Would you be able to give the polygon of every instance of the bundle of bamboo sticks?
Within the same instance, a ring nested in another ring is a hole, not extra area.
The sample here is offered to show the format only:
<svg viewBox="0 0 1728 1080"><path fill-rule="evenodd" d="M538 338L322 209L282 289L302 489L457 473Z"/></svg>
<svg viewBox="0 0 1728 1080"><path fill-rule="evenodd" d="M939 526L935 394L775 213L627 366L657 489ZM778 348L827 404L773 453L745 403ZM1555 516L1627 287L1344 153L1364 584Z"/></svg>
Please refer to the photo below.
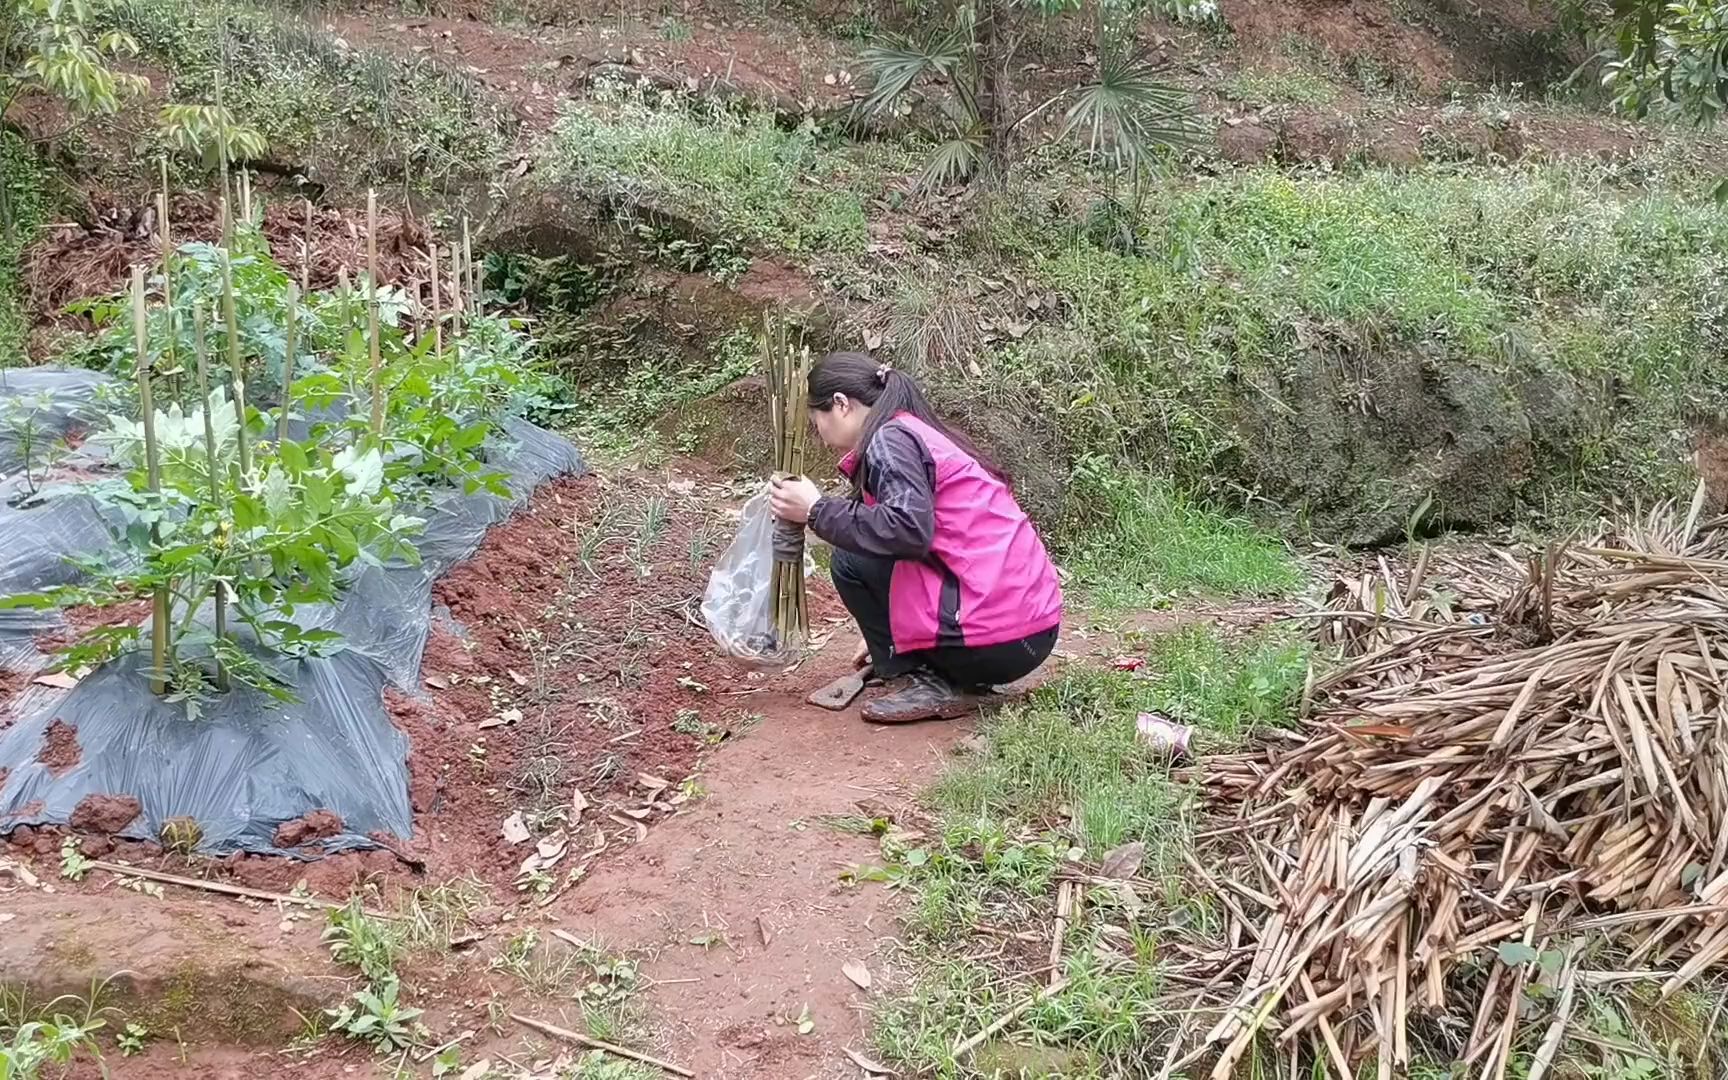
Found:
<svg viewBox="0 0 1728 1080"><path fill-rule="evenodd" d="M794 337L786 320L771 313L764 318L762 349L771 413L776 479L803 476L809 427L807 412L807 381L811 363L810 350ZM775 625L778 632L778 647L782 650L807 637L809 628L804 567L804 525L777 521L771 587L775 602Z"/></svg>
<svg viewBox="0 0 1728 1080"><path fill-rule="evenodd" d="M1214 807L1234 819L1214 832L1218 852L1192 862L1229 913L1222 942L1186 950L1194 979L1204 972L1219 1015L1195 1053L1216 1057L1213 1078L1229 1077L1255 1040L1267 1040L1317 1075L1354 1078L1365 1061L1390 1078L1412 1059L1412 1038L1468 1064L1472 1076L1504 1077L1517 1045L1532 1053L1528 1076L1538 1080L1554 1066L1579 989L1622 980L1652 982L1667 997L1728 955L1728 522L1700 523L1698 499L1687 515L1667 506L1606 542L1550 550L1528 563L1523 582L1490 598L1417 604L1421 575L1336 589L1319 634L1349 658L1305 692L1306 730L1247 753L1209 758L1197 772Z"/></svg>

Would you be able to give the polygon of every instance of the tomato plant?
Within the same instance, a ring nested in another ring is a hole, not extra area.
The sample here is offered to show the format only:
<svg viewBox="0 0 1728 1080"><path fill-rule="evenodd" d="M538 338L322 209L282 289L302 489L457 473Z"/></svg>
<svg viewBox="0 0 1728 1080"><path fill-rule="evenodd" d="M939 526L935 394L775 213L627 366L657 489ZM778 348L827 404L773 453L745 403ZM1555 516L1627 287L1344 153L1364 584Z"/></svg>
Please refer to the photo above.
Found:
<svg viewBox="0 0 1728 1080"><path fill-rule="evenodd" d="M492 459L506 446L504 421L549 401L549 383L529 365L530 339L509 320L473 314L439 340L412 325L410 298L396 290L378 289L376 340L370 339L369 289L341 288L299 298L252 222L241 222L232 249L198 243L183 244L165 263L155 285L172 296L171 304L147 305L141 274L129 306L121 297L81 304L103 328L84 355L111 371L136 375L140 397L164 401L166 407L116 411L92 440L105 447L119 472L85 488L112 524L116 546L102 555L80 558L78 583L0 600L0 607L100 606L153 596L168 630L151 678L191 708L208 689L236 681L284 700L290 695L277 660L325 654L340 646L339 635L297 622L298 608L337 601L359 568L419 559L412 540L425 523L417 513L440 487L510 494ZM56 658L61 669L92 667L142 645L142 628L123 625L89 630ZM307 421L304 438L289 438L288 409ZM383 397L382 424L372 423L374 386ZM130 341L123 315L133 312Z"/></svg>

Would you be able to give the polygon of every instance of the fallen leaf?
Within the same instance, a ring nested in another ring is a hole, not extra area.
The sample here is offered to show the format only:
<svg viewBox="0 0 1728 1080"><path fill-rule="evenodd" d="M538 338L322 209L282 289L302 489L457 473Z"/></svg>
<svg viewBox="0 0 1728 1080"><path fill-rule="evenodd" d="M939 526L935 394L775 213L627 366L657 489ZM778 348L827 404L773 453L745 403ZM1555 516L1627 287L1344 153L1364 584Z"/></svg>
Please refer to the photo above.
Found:
<svg viewBox="0 0 1728 1080"><path fill-rule="evenodd" d="M816 1026L814 1018L811 1016L809 1007L806 1002L797 1020L797 1030L800 1035L807 1035L812 1033Z"/></svg>
<svg viewBox="0 0 1728 1080"><path fill-rule="evenodd" d="M864 337L864 343L867 350L873 351L881 347L884 339L882 334L875 332L867 332Z"/></svg>
<svg viewBox="0 0 1728 1080"><path fill-rule="evenodd" d="M843 1052L861 1069L867 1074L874 1076L896 1076L897 1074L894 1070L860 1054L848 1048L843 1048Z"/></svg>
<svg viewBox="0 0 1728 1080"><path fill-rule="evenodd" d="M572 825L580 823L582 814L588 809L590 805L580 789L573 789L571 803Z"/></svg>
<svg viewBox="0 0 1728 1080"><path fill-rule="evenodd" d="M441 690L447 689L449 684L447 680L438 676L428 676L422 681L429 687Z"/></svg>
<svg viewBox="0 0 1728 1080"><path fill-rule="evenodd" d="M641 821L646 819L651 816L652 811L647 808L621 808L621 812L635 821Z"/></svg>
<svg viewBox="0 0 1728 1080"><path fill-rule="evenodd" d="M1119 879L1133 878L1138 872L1144 859L1145 847L1144 842L1134 841L1115 848L1106 854L1100 868L1100 876Z"/></svg>
<svg viewBox="0 0 1728 1080"><path fill-rule="evenodd" d="M987 738L981 734L974 733L959 741L955 747L955 754L982 754L988 751L989 745Z"/></svg>
<svg viewBox="0 0 1728 1080"><path fill-rule="evenodd" d="M66 672L53 672L36 677L33 682L38 685L61 689L71 689L78 685L79 680Z"/></svg>
<svg viewBox="0 0 1728 1080"><path fill-rule="evenodd" d="M483 1058L467 1068L457 1080L478 1080L492 1072L492 1064L489 1058Z"/></svg>
<svg viewBox="0 0 1728 1080"><path fill-rule="evenodd" d="M540 840L536 846L537 852L545 865L551 865L563 856L568 846L568 836L564 829L560 829L552 834Z"/></svg>
<svg viewBox="0 0 1728 1080"><path fill-rule="evenodd" d="M530 680L513 669L507 669L507 673L510 679L518 686L527 686Z"/></svg>
<svg viewBox="0 0 1728 1080"><path fill-rule="evenodd" d="M861 989L868 990L871 986L872 980L869 970L862 961L849 961L842 965L842 971L844 975Z"/></svg>
<svg viewBox="0 0 1728 1080"><path fill-rule="evenodd" d="M759 938L765 948L772 940L772 934L768 926L760 916L757 916L755 921Z"/></svg>
<svg viewBox="0 0 1728 1080"><path fill-rule="evenodd" d="M16 913L0 913L0 923L6 923L15 920L17 917Z"/></svg>
<svg viewBox="0 0 1728 1080"><path fill-rule="evenodd" d="M671 786L669 781L649 773L640 773L638 777L639 783L651 792L658 792Z"/></svg>
<svg viewBox="0 0 1728 1080"><path fill-rule="evenodd" d="M514 845L528 840L531 834L524 821L522 811L517 811L504 820L502 826L502 834L507 843Z"/></svg>

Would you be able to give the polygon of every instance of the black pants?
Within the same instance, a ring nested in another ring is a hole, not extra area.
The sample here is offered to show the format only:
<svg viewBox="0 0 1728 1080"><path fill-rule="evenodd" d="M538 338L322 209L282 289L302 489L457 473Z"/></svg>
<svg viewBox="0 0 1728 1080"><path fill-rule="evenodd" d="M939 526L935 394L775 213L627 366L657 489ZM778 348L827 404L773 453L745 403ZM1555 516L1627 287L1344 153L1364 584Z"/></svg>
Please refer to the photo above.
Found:
<svg viewBox="0 0 1728 1080"><path fill-rule="evenodd" d="M1009 684L1032 673L1053 651L1059 633L1056 627L1015 641L985 646L948 646L902 653L894 652L889 613L889 593L894 560L864 556L836 548L831 563L832 578L840 597L858 625L868 647L876 675L889 679L921 667L930 669L965 690Z"/></svg>

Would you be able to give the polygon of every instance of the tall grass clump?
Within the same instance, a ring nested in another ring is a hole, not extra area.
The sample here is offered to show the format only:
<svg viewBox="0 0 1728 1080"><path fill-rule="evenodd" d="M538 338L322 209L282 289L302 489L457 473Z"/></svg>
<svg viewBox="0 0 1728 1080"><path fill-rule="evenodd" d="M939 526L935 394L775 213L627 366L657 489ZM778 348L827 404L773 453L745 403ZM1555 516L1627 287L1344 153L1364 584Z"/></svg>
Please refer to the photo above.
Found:
<svg viewBox="0 0 1728 1080"><path fill-rule="evenodd" d="M715 103L614 85L597 88L593 102L571 107L557 124L551 154L557 177L595 195L691 219L704 231L731 235L796 254L862 251L866 241L864 202L881 190L888 174L885 150L844 151L828 144L812 121L790 131L780 128L767 112L740 112Z"/></svg>

